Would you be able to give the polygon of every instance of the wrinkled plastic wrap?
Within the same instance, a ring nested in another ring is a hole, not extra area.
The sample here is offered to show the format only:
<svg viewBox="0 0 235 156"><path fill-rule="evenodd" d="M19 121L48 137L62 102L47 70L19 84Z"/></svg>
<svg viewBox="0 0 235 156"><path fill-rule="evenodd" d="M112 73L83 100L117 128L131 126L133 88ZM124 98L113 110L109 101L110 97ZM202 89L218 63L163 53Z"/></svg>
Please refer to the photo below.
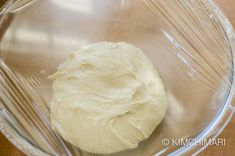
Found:
<svg viewBox="0 0 235 156"><path fill-rule="evenodd" d="M233 39L233 29L230 23L223 13L212 0L120 0L116 1L104 0L99 1L93 0L81 1L66 0L35 1L25 0L7 1L6 6L1 9L0 28L1 37L0 50L1 63L0 68L0 78L1 130L15 145L30 155L99 155L82 151L66 142L55 132L50 127L50 114L51 82L47 77L56 71L56 67L63 61L70 52L90 43L100 41L126 41L141 48L151 60L162 77L167 92L169 108L166 117L153 133L151 137L145 141L141 142L138 148L117 153L109 154L113 156L138 156L160 154L189 154L196 153L205 147L187 145L183 146L162 146L162 139L172 139L193 138L198 140L206 138L215 138L226 124L233 112L234 106L230 103L233 95L234 76Z"/></svg>
<svg viewBox="0 0 235 156"><path fill-rule="evenodd" d="M209 108L215 112L219 109L223 110L218 103L226 103L221 101L221 97L229 97L229 94L233 94L233 79L234 75L233 50L233 28L229 21L217 5L211 0L184 0L180 1L168 0L151 1L145 0L146 4L151 8L156 17L162 19L160 23L161 25L162 31L173 48L172 52L184 66L187 74L193 81L197 81L198 85L203 85L200 87L207 87L214 92ZM177 134L185 130L186 126L180 127L178 126L182 124L183 118L196 118L203 115L205 107L201 110L197 110L196 106L189 112L182 102L174 95L178 93L170 93L168 95L169 104L170 108L166 120L167 125ZM209 136L213 138L219 134L210 126L217 121L212 120L207 130L201 132L195 139L200 143L200 139L204 139ZM188 145L188 147L181 148L189 152L194 153L198 148L191 150L196 147ZM194 131L198 126L198 122L193 126L187 127L187 129ZM176 154L176 155L184 153L186 151L176 150L172 155ZM226 109L229 113L233 112L233 108L228 105ZM210 129L215 135L207 134ZM195 101L194 105L201 104L196 102ZM190 138L189 136L185 136L186 138ZM206 116L202 118L205 120ZM177 10L176 12L171 10Z"/></svg>

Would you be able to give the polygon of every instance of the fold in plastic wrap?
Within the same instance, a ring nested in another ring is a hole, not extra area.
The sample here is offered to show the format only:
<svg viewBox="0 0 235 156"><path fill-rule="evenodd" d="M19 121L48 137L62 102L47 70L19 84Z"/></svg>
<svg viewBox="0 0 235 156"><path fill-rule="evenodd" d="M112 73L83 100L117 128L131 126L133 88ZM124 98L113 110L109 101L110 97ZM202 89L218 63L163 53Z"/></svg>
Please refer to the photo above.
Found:
<svg viewBox="0 0 235 156"><path fill-rule="evenodd" d="M210 0L144 0L147 5L160 20L162 31L175 50L173 51L180 61L188 67L188 74L194 79L200 79L203 84L206 85L212 89L219 88L216 84L220 81L229 87L231 84L227 76L231 77L232 69L233 71L232 58L232 52L231 45L233 33L233 29L230 23L215 3Z"/></svg>
<svg viewBox="0 0 235 156"><path fill-rule="evenodd" d="M213 115L227 116L224 114L215 114L220 109L225 108L230 111L232 111L231 105L225 106L226 102L220 99L231 96L234 94L233 84L234 86L234 55L233 50L234 40L234 36L233 28L230 22L216 3L212 0L144 0L145 3L159 21L161 26L161 30L173 49L171 51L182 65L188 76L192 81L202 87L206 87L214 93L211 101L209 107L214 112ZM189 111L187 108L187 104L183 104L177 95L177 89L172 92L171 88L168 88L168 100L169 106L168 113L166 117L166 123L175 135L173 138L177 138L179 137L175 137L187 128L189 133L194 131L199 125L196 121L194 126L185 126L181 121L191 122L193 118L199 118L203 116L204 112L203 107L201 110L197 110L196 105L194 110ZM198 137L204 135L205 138L210 138L211 133L216 134L216 130L212 130L210 126L212 124L216 124L213 119L207 128L213 131L203 131L195 135L198 141L203 138ZM180 138L191 138L191 135L182 135ZM177 154L183 152L180 150L176 150ZM195 96L201 93L197 92ZM184 125L182 128L178 125ZM195 102L193 104L201 104ZM223 107L220 103L224 103Z"/></svg>

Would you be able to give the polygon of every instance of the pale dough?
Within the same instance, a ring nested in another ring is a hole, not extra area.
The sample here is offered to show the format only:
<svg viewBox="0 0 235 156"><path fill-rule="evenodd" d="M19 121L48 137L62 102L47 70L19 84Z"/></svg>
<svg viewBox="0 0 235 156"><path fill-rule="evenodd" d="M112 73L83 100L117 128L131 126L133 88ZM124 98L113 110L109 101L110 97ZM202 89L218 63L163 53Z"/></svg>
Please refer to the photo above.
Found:
<svg viewBox="0 0 235 156"><path fill-rule="evenodd" d="M104 42L101 42L89 45L71 54L65 62L59 65L58 70L55 74L50 77L53 79L53 95L51 105L51 119L53 128L67 141L83 150L93 153L101 153L103 154L116 152L137 147L139 142L149 137L165 115L167 108L167 103L166 96L162 82L156 70L150 61L141 50L129 44L122 42L118 43Z"/></svg>

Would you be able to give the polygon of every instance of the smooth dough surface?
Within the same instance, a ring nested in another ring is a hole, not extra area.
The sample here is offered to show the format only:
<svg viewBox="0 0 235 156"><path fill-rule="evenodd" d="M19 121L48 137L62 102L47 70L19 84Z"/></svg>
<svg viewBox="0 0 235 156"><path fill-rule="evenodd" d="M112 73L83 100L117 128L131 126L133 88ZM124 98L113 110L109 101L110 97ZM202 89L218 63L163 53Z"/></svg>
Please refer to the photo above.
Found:
<svg viewBox="0 0 235 156"><path fill-rule="evenodd" d="M167 108L167 103L166 96L162 82L156 70L150 61L141 50L131 45L124 42L115 43L109 42L99 42L87 46L70 55L64 63L60 64L56 73L50 77L53 79L53 95L51 105L51 119L53 127L64 139L83 150L93 153L112 153L129 149L136 148L139 142L149 137L165 115Z"/></svg>

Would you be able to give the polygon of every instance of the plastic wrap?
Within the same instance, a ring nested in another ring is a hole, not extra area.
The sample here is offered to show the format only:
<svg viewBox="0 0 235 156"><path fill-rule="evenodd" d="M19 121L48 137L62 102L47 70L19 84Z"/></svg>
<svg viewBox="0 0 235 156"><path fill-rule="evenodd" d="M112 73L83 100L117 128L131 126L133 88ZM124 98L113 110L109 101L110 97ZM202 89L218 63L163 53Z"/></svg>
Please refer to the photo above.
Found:
<svg viewBox="0 0 235 156"><path fill-rule="evenodd" d="M209 106L211 110L216 110L221 109L219 113L215 115L222 120L223 116L227 117L232 115L234 110L229 103L231 99L231 94L233 94L234 73L233 52L233 28L228 19L219 8L212 0L185 0L179 1L169 0L151 1L145 0L146 4L150 7L154 15L158 18L162 19L160 23L161 25L162 31L170 43L173 48L172 52L185 67L188 75L193 81L198 81L199 85L210 88L215 93ZM178 126L182 121L187 111L181 102L174 96L176 94L168 93L170 107L168 116L166 118L168 125L177 133L182 130ZM214 140L218 134L215 129L221 126L216 125L219 120L214 118L210 123L209 126L196 137L198 142L203 139L212 137ZM172 155L177 155L182 154L186 151L191 154L198 150L196 153L199 153L203 148L188 145L180 149L173 152ZM187 117L197 117L203 115L203 110L197 111L195 107L193 113L187 115ZM218 101L223 102L219 99L224 96L227 96L229 100L224 102L228 105L223 107L218 105ZM196 123L195 127L187 127L194 130L198 125ZM179 10L176 12L172 10Z"/></svg>
<svg viewBox="0 0 235 156"><path fill-rule="evenodd" d="M169 107L166 117L153 133L151 137L145 141L141 142L138 148L117 153L109 154L113 156L136 156L164 154L176 155L181 154L190 154L199 152L207 146L194 146L190 145L180 146L162 145L162 139L172 139L193 138L197 140L215 138L221 131L232 115L235 107L230 103L233 95L234 77L233 46L233 29L229 21L215 3L211 0L117 0L102 0L98 2L94 0L81 1L63 0L58 1L54 0L35 1L25 0L11 0L1 10L1 15L0 70L0 77L1 131L18 147L30 155L66 155L99 155L82 151L63 140L50 126L50 115L51 81L46 78L55 72L56 68L66 57L69 53L89 43L100 41L124 41L129 42L141 48L152 61L163 79L167 93Z"/></svg>

